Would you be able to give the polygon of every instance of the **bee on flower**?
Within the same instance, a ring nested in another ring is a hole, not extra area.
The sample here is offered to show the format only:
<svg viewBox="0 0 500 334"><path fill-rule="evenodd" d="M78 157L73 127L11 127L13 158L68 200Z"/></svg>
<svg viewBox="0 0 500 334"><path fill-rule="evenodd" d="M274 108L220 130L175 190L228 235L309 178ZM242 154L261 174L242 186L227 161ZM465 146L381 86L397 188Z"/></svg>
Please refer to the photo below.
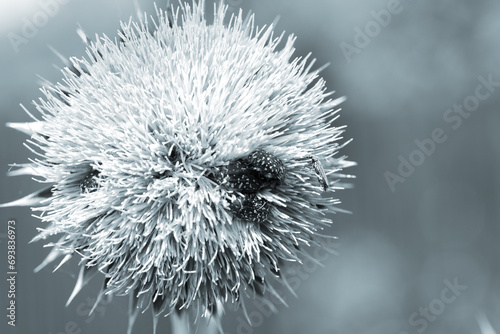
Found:
<svg viewBox="0 0 500 334"><path fill-rule="evenodd" d="M2 206L28 205L38 212L43 225L35 240L43 240L52 235L61 236L37 271L59 259L59 267L74 256L81 259L79 277L68 304L95 273L106 277L95 304L105 295L130 295L129 334L139 310L152 308L156 325L159 316L188 311L218 319L223 304L244 305L244 297L275 293L272 282L285 282L279 269L288 262L301 262L311 245L319 245L320 230L331 223L327 214L336 212L339 201L332 197L334 190L342 188L342 169L354 165L338 152L347 143L342 141L343 127L332 124L343 98L331 99L319 74L321 69L311 70L315 60L293 58L295 36L291 36L278 48L285 35L274 36L273 27L255 28L253 14L244 18L241 12L225 22L227 6L216 6L213 23L208 24L204 15L204 1L172 6L170 16L159 10L152 30L146 16L137 22L122 23L119 42L103 36L93 42L88 40L88 58L70 58L63 70L63 79L60 83L48 84L42 89L44 97L34 105L39 114L31 123L11 123L7 125L29 135L28 145L38 157L10 173L14 175L30 174L45 185L40 191Z"/></svg>

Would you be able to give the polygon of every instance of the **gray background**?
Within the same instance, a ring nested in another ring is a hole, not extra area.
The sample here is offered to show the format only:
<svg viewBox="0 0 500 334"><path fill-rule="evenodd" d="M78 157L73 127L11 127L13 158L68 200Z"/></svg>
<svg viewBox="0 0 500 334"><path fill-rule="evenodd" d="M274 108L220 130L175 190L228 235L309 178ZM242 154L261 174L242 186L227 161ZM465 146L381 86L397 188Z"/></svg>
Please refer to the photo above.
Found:
<svg viewBox="0 0 500 334"><path fill-rule="evenodd" d="M313 267L299 277L298 299L285 292L288 307L277 305L278 313L270 316L259 311L249 302L248 307L257 326L245 332L240 324L241 312L228 311L223 321L226 333L255 333L381 334L418 333L424 326L412 326L408 317L421 308L444 306L440 313L426 323L425 333L481 333L475 315L482 311L500 333L499 231L500 93L496 91L454 130L443 118L447 109L473 95L481 76L500 82L500 2L491 0L401 1L401 13L392 16L391 23L372 33L371 41L348 61L339 46L343 42L354 45L355 28L366 29L374 19L370 12L386 9L390 1L315 0L311 1L283 0L229 0L230 10L253 10L259 25L270 23L277 15L281 15L277 30L298 35L296 56L304 56L311 51L319 64L332 63L323 73L329 89L348 97L337 125L348 124L346 137L355 139L343 152L360 164L348 171L357 176L354 189L338 192L344 208L354 213L337 215L331 233L339 236L339 255L323 259L324 268ZM24 18L30 19L41 9L39 0L1 0L0 5L0 123L30 120L18 103L32 109L30 101L40 96L36 74L57 82L61 75L51 64L61 64L48 48L48 43L67 56L82 56L85 48L75 32L78 22L90 36L100 32L115 37L119 19L127 19L135 12L132 0L68 0L57 12L16 54L7 36L11 32L20 34ZM84 315L88 296L94 296L100 284L100 279L94 280L68 308L63 307L74 285L77 262L73 260L53 275L48 268L35 275L33 270L49 251L40 243L28 244L40 225L27 208L0 209L0 233L5 233L8 218L16 218L18 271L17 282L17 328L7 328L5 315L1 315L0 333L63 333L74 324L81 333L125 333L128 298L118 297L90 319ZM3 127L0 131L0 202L10 201L37 189L37 184L26 177L6 178L7 163L23 163L31 153L22 146L25 136ZM435 128L442 128L446 137L414 172L391 190L383 174L388 171L397 173L400 155L407 160L419 148L414 141L428 139ZM440 302L446 279L468 287L451 303ZM135 333L151 333L152 323L149 311L136 322ZM0 238L1 269L6 272L6 239ZM0 288L0 307L6 312L6 284L2 277ZM170 333L169 320L160 321L159 333ZM154 13L152 1L141 0L142 9Z"/></svg>

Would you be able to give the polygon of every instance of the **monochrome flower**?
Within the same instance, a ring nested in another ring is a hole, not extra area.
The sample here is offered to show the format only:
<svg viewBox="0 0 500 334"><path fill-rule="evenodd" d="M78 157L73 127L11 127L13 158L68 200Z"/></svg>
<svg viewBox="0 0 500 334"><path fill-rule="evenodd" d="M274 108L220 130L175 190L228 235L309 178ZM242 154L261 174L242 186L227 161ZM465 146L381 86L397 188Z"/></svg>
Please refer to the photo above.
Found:
<svg viewBox="0 0 500 334"><path fill-rule="evenodd" d="M344 127L333 127L342 98L332 99L309 57L292 59L295 37L274 36L273 27L255 28L253 15L244 18L241 12L228 20L225 6L217 6L212 24L208 24L204 15L204 1L172 7L171 17L160 10L152 28L147 19L123 24L117 42L103 36L88 44L88 58L71 58L63 72L63 81L42 87L44 97L34 104L41 117L30 123L16 123L8 125L31 135L28 145L39 157L10 174L30 174L47 187L20 200L3 205L32 205L44 224L35 241L59 234L59 242L51 243L52 251L37 270L60 258L62 264L74 256L81 258L81 271L69 303L94 273L100 272L106 278L98 299L105 295L131 295L130 329L139 310L152 307L155 317L186 309L201 315L218 313L222 302L242 305L244 296L265 295L274 291L272 281L282 282L281 267L288 262L299 262L307 256L307 247L318 244L320 230L331 223L328 214L336 212L339 201L331 197L333 191L343 187L341 170L353 164L339 154Z"/></svg>

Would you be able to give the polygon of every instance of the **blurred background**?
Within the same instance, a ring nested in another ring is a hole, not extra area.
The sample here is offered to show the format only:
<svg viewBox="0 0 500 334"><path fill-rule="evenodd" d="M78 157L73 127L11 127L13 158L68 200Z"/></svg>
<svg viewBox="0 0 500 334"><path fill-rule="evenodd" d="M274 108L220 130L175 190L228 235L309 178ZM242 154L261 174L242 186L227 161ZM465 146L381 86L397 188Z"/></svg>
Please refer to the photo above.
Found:
<svg viewBox="0 0 500 334"><path fill-rule="evenodd" d="M356 175L354 189L337 192L343 207L353 214L338 214L329 233L338 236L338 256L321 254L322 267L309 263L306 267L289 273L294 282L298 298L283 290L288 307L277 304L278 314L269 314L265 308L251 301L246 304L254 327L246 326L242 311L227 311L223 324L226 333L409 334L419 333L494 334L493 327L500 333L500 242L500 192L500 128L500 2L492 0L440 0L434 1L356 0L226 0L230 11L253 11L258 25L268 24L280 15L277 31L296 34L296 56L304 56L311 52L318 60L316 65L331 64L323 73L329 89L348 97L337 125L348 124L344 139L355 138L343 152L359 164L347 172ZM80 24L89 36L102 33L115 37L119 20L135 15L133 0L58 0L55 7L47 7L48 0L0 0L0 123L30 120L19 104L33 111L31 101L40 97L37 74L51 81L60 80L60 62L46 45L50 45L66 56L83 56L85 47L75 32ZM77 262L72 261L53 274L48 268L35 275L32 271L50 251L39 243L29 244L40 224L27 208L0 209L0 253L6 254L7 220L17 220L17 327L6 326L6 316L1 316L0 333L125 333L127 321L127 297L116 297L111 305L103 304L91 318L86 315L102 282L95 280L68 307L64 307L75 281ZM7 128L0 128L0 204L38 190L38 185L27 177L5 177L9 163L24 163L31 154L23 145L26 136ZM150 311L139 316L134 333L152 333ZM1 307L7 307L6 279L0 285ZM153 1L140 0L141 9L154 14ZM169 319L159 323L159 333L170 333ZM26 31L26 22L39 22L35 30ZM207 1L207 11L212 12L212 1ZM6 269L6 259L2 256L1 267ZM163 8L167 2L158 0L157 4Z"/></svg>

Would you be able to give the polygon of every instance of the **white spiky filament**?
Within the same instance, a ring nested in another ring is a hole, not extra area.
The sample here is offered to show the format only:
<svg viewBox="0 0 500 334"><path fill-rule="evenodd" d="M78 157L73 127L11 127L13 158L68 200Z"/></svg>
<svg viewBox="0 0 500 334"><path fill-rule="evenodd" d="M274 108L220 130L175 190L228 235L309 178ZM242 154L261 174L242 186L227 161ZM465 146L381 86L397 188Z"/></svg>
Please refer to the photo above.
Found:
<svg viewBox="0 0 500 334"><path fill-rule="evenodd" d="M294 37L290 36L278 50L283 36L273 37L273 27L256 29L251 15L244 20L241 13L224 23L226 7L217 7L213 24L206 23L202 1L191 5L181 5L170 20L160 11L151 30L146 21L122 24L121 41L117 42L103 36L89 46L87 59L71 59L74 70L64 68L64 82L43 88L44 98L35 104L43 119L17 128L33 135L29 144L41 157L18 173L31 173L42 182L52 185L52 193L36 210L41 211L40 219L49 225L40 231L38 240L57 234L63 235L50 256L79 254L85 267L97 269L107 277L102 293L133 295L131 305L147 308L152 303L155 315L190 308L201 314L211 310L220 301L241 304L243 293L253 296L256 290L271 290L270 277L279 278L279 266L288 261L302 261L308 245L317 244L317 232L330 223L325 214L336 212L338 201L324 194L310 161L304 157L313 156L322 162L332 190L339 188L340 170L350 165L338 152L343 128L332 126L341 99L331 100L317 69L310 71L314 61L292 57ZM267 200L271 206L269 218L259 225L233 217L227 200L235 193L206 177L210 171L261 148L282 160L285 168L284 181L275 188L258 192L258 196ZM82 180L93 170L98 172L96 191L81 191ZM173 145L178 152L178 159L170 159Z"/></svg>

